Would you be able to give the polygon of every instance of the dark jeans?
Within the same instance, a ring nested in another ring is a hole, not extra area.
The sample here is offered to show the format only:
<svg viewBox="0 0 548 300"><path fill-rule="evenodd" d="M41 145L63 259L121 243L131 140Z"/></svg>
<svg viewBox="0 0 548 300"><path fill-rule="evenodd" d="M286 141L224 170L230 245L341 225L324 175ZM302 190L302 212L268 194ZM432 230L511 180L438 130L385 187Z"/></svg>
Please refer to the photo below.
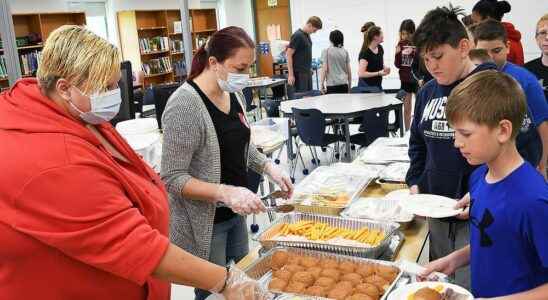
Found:
<svg viewBox="0 0 548 300"><path fill-rule="evenodd" d="M294 86L295 88L295 92L304 92L311 91L312 89L312 75L311 71L301 72L303 71L296 71L294 72L295 82Z"/></svg>
<svg viewBox="0 0 548 300"><path fill-rule="evenodd" d="M326 94L342 94L350 92L347 84L342 84L344 85L327 86L326 89Z"/></svg>
<svg viewBox="0 0 548 300"><path fill-rule="evenodd" d="M226 266L232 259L236 263L248 254L249 250L249 245L246 221L245 222L245 217L238 215L227 221L215 224L214 223L212 239L210 246L210 254L209 261L221 266ZM204 300L211 294L207 291L199 289L195 289L195 300Z"/></svg>

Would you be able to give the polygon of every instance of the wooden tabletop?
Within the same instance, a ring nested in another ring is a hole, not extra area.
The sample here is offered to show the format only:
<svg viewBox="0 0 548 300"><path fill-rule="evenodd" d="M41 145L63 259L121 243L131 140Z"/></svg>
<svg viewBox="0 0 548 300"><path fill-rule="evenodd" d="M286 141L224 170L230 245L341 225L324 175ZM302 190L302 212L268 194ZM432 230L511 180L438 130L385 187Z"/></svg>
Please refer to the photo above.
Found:
<svg viewBox="0 0 548 300"><path fill-rule="evenodd" d="M354 94L330 94L280 102L280 109L283 113L290 114L292 113L292 108L305 109L317 109L326 114L333 114L340 115L356 113L391 105L401 104L402 102L395 98L394 94L374 93L358 93Z"/></svg>
<svg viewBox="0 0 548 300"><path fill-rule="evenodd" d="M417 262L421 252L421 249L427 237L428 231L428 225L425 219L421 218L415 218L415 219L408 229L402 231L405 237L405 240L400 250L397 255L395 260L404 259L413 262ZM248 266L259 257L258 252L261 247L253 248L248 255L238 262L237 266L242 269ZM373 183L362 193L362 197L383 197L386 193L380 187L379 185Z"/></svg>

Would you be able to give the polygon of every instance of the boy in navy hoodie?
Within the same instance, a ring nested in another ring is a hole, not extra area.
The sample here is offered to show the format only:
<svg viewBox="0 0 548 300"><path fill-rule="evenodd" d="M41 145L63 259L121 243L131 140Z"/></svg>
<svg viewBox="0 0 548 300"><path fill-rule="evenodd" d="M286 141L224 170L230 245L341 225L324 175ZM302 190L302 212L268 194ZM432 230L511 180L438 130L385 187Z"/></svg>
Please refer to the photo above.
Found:
<svg viewBox="0 0 548 300"><path fill-rule="evenodd" d="M548 185L535 168L521 157L516 146L516 138L520 132L527 109L524 93L520 86L511 76L495 71L484 71L469 77L452 91L446 107L447 117L451 125L455 130L455 145L471 165L485 164L475 170L470 179L471 208L470 212L471 228L470 244L426 266L423 276L435 271L451 274L460 267L471 264L471 290L476 299L496 297L500 300L510 300L547 299L548 293Z"/></svg>
<svg viewBox="0 0 548 300"><path fill-rule="evenodd" d="M425 84L417 94L414 116L410 132L409 154L411 162L406 178L406 182L413 193L435 194L457 199L462 198L468 191L468 178L474 168L468 164L458 150L453 147L454 139L454 131L449 127L445 114L447 98L453 88L468 76L479 71L497 67L493 64L474 65L469 58L470 42L465 28L458 18L456 8L439 7L428 12L414 34L414 44L424 60L425 66L434 79ZM461 221L454 218L447 219L429 219L430 239L430 260L434 260L445 256L468 243L469 237L468 221ZM455 280L464 287L469 286L469 270L464 269L457 272Z"/></svg>
<svg viewBox="0 0 548 300"><path fill-rule="evenodd" d="M499 21L493 20L489 20L479 23L474 29L473 34L477 48L486 50L497 65L498 69L516 79L525 93L528 109L519 134L516 141L517 148L523 158L529 162L545 175L546 167L546 162L548 159L548 106L542 88L534 75L524 68L507 61L507 57L509 52L509 43L505 28Z"/></svg>

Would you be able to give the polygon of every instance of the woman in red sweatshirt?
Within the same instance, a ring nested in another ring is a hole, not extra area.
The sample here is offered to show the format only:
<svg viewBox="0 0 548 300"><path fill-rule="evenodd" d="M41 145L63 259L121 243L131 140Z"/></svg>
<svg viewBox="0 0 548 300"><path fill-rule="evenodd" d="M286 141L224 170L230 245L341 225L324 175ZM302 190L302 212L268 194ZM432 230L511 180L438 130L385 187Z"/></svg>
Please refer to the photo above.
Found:
<svg viewBox="0 0 548 300"><path fill-rule="evenodd" d="M472 19L474 23L478 23L487 19L494 19L502 23L506 30L510 46L509 45L510 50L507 59L509 61L520 66L524 65L524 53L521 41L521 33L516 29L512 23L508 22L501 22L503 16L511 11L511 6L507 1L487 0L481 0L475 4L472 11Z"/></svg>
<svg viewBox="0 0 548 300"><path fill-rule="evenodd" d="M45 44L36 79L24 79L19 81L7 92L0 94L0 170L0 283L0 299L82 299L170 300L170 282L193 286L223 294L230 299L262 299L264 295L256 283L235 268L227 269L193 256L170 243L167 236L169 212L166 192L160 179L126 143L108 122L117 114L121 100L118 86L120 59L117 49L85 28L77 26L62 26L51 34Z"/></svg>

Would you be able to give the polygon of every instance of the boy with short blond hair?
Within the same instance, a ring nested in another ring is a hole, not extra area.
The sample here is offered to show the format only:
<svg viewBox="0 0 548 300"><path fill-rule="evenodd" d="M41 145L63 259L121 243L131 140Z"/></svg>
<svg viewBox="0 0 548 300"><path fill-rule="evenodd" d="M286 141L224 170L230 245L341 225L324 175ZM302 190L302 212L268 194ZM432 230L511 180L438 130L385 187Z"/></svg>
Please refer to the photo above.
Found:
<svg viewBox="0 0 548 300"><path fill-rule="evenodd" d="M470 208L471 233L469 245L427 265L425 275L434 271L439 271L450 274L460 267L470 264L472 293L477 298L501 297L495 299L545 299L548 294L548 184L535 168L521 157L516 147L516 138L520 130L527 108L524 92L513 78L503 73L489 70L472 75L457 86L449 96L446 109L447 118L455 133L455 145L471 165L482 165L475 170L470 178L471 210Z"/></svg>

